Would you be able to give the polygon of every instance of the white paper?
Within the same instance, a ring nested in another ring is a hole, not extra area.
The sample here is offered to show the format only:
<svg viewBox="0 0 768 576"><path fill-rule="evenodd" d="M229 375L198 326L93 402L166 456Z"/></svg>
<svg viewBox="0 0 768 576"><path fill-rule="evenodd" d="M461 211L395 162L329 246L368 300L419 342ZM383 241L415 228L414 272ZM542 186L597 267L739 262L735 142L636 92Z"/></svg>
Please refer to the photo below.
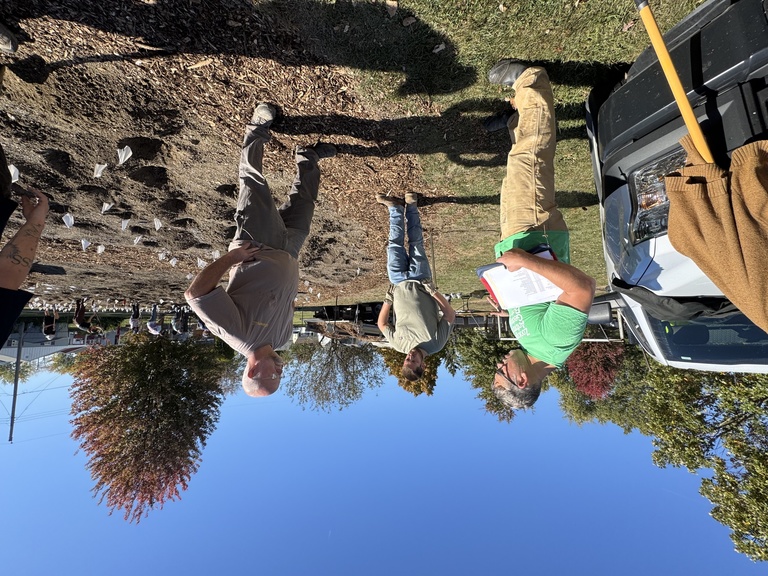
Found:
<svg viewBox="0 0 768 576"><path fill-rule="evenodd" d="M96 164L94 170L94 174L92 175L96 178L100 178L107 167L109 165L105 164Z"/></svg>
<svg viewBox="0 0 768 576"><path fill-rule="evenodd" d="M159 253L158 256L159 260L162 261L166 260L167 256L166 252L162 251L164 252Z"/></svg>
<svg viewBox="0 0 768 576"><path fill-rule="evenodd" d="M162 227L162 223L160 219L156 218L154 218L154 226L156 231L157 231Z"/></svg>
<svg viewBox="0 0 768 576"><path fill-rule="evenodd" d="M212 257L214 260L218 260L221 256L220 251L218 250L214 250L212 253Z"/></svg>
<svg viewBox="0 0 768 576"><path fill-rule="evenodd" d="M193 274L189 273L190 274L187 274L186 278L187 280L191 280L194 277Z"/></svg>
<svg viewBox="0 0 768 576"><path fill-rule="evenodd" d="M11 175L11 179L12 183L14 183L18 181L20 176L19 171L15 165L10 164L8 167L9 171Z"/></svg>
<svg viewBox="0 0 768 576"><path fill-rule="evenodd" d="M173 257L169 262L174 268L176 266L178 262L177 258Z"/></svg>
<svg viewBox="0 0 768 576"><path fill-rule="evenodd" d="M67 228L71 228L73 226L74 222L74 218L71 213L66 213L62 218L62 219L64 223Z"/></svg>
<svg viewBox="0 0 768 576"><path fill-rule="evenodd" d="M128 145L123 148L118 150L118 165L121 165L127 161L132 155L132 150Z"/></svg>
<svg viewBox="0 0 768 576"><path fill-rule="evenodd" d="M103 214L113 207L113 205L112 203L108 203L104 202L101 211L102 215Z"/></svg>
<svg viewBox="0 0 768 576"><path fill-rule="evenodd" d="M121 223L121 228L124 232L126 230L130 221L130 219L123 219Z"/></svg>
<svg viewBox="0 0 768 576"><path fill-rule="evenodd" d="M487 281L501 308L505 310L533 304L555 301L564 291L550 281L538 274L527 269L522 268L514 272L509 272L503 265L499 265L483 272L483 278ZM542 253L538 255L544 258L546 253Z"/></svg>
<svg viewBox="0 0 768 576"><path fill-rule="evenodd" d="M81 239L82 250L85 251L91 244L88 240L84 239Z"/></svg>
<svg viewBox="0 0 768 576"><path fill-rule="evenodd" d="M198 257L197 260L197 266L200 268L204 268L207 264L205 261Z"/></svg>
<svg viewBox="0 0 768 576"><path fill-rule="evenodd" d="M98 246L97 247L97 254L102 254L105 250L106 249L104 245L100 245Z"/></svg>
<svg viewBox="0 0 768 576"><path fill-rule="evenodd" d="M133 242L134 242L135 245L137 245L142 241L143 237L144 236L140 235L136 237Z"/></svg>

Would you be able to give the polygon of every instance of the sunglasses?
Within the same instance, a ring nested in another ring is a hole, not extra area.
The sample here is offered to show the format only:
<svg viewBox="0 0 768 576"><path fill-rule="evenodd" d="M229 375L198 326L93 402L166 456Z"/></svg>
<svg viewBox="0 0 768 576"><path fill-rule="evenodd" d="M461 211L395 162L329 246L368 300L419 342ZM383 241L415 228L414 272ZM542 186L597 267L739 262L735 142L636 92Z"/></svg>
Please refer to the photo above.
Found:
<svg viewBox="0 0 768 576"><path fill-rule="evenodd" d="M508 373L503 372L506 365L505 363L501 368L497 369L495 373L496 375L501 377L503 381L505 381L508 385L513 387L503 386L509 390L517 388L517 384L509 378Z"/></svg>

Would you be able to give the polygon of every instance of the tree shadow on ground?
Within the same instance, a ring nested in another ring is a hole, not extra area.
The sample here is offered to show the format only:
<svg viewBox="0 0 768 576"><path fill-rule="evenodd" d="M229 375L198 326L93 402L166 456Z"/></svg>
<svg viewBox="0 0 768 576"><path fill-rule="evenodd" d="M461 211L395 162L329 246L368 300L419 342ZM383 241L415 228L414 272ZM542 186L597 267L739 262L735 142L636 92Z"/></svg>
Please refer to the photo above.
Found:
<svg viewBox="0 0 768 576"><path fill-rule="evenodd" d="M493 194L491 195L484 195L457 197L458 196L441 196L421 197L419 201L419 205L424 206L430 206L436 204L479 205L500 205L500 194ZM578 191L556 191L556 204L561 208L585 208L598 204L597 194Z"/></svg>
<svg viewBox="0 0 768 576"><path fill-rule="evenodd" d="M44 82L50 72L62 67L88 63L141 58L145 60L175 53L226 54L273 59L287 66L334 64L364 70L391 72L405 77L397 89L400 94L433 94L453 92L473 84L477 77L475 70L458 63L455 46L449 38L418 19L411 11L400 7L394 16L389 17L384 3L340 1L333 3L323 3L306 0L273 0L252 5L244 0L158 0L152 3L118 0L61 0L54 2L31 0L18 5L2 0L0 14L18 36L22 46L21 53L34 51L34 40L17 24L24 19L46 17L73 21L130 39L136 50L126 53L93 55L46 63L40 54L15 61L10 67L20 78L33 83Z"/></svg>
<svg viewBox="0 0 768 576"><path fill-rule="evenodd" d="M273 132L293 135L321 133L325 136L351 136L370 144L339 144L339 153L356 156L390 157L399 154L444 154L450 162L467 167L493 167L505 165L510 145L509 135L505 128L489 133L483 127L483 120L510 108L508 103L500 99L483 98L466 100L448 108L439 116L418 116L379 120L354 117L342 114L330 114L280 117L273 126ZM580 104L555 104L555 117L560 121L584 118L584 107ZM585 125L558 127L557 137L558 141L587 138Z"/></svg>

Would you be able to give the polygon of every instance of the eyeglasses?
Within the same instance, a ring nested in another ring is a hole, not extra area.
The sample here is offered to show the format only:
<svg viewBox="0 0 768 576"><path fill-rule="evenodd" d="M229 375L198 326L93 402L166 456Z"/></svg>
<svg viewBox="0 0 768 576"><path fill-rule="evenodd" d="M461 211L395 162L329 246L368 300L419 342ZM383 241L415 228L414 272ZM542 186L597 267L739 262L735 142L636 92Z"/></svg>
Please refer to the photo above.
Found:
<svg viewBox="0 0 768 576"><path fill-rule="evenodd" d="M495 374L499 376L508 384L515 389L517 386L516 382L514 382L509 378L508 373L505 373L503 369L507 365L503 363L502 367L496 370ZM506 389L511 389L510 387Z"/></svg>

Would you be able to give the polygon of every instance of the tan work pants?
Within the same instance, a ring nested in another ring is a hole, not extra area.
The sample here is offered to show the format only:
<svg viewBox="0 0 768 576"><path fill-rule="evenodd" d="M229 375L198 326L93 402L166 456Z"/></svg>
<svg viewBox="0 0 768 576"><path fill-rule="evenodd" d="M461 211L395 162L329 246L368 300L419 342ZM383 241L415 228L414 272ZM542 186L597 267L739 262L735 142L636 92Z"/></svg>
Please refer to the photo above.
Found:
<svg viewBox="0 0 768 576"><path fill-rule="evenodd" d="M515 103L518 113L511 118L508 125L512 146L507 159L507 171L501 188L500 217L501 239L526 231L568 230L555 201L554 172L555 136L555 126L553 94L547 73L543 68L534 66L525 70L513 85L515 92Z"/></svg>

